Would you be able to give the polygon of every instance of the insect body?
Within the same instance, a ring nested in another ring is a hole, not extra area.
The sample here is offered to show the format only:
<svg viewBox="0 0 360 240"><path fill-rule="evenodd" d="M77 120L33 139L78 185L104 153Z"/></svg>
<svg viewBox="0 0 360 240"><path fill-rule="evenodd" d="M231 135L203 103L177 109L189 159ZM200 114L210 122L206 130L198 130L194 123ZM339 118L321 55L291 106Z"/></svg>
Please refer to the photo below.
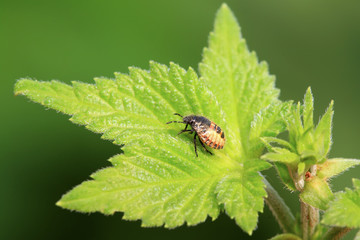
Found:
<svg viewBox="0 0 360 240"><path fill-rule="evenodd" d="M183 118L183 121L171 121L166 124L173 123L181 123L186 124L185 129L179 132L178 135L185 132L189 132L191 133L195 132L194 137L194 144L196 156L198 156L197 152L196 139L197 135L200 140L201 144L208 153L212 154L205 146L204 144L212 148L217 149L223 149L225 142L225 138L224 133L219 126L205 117L201 116L191 115L183 117L182 115L176 113L173 115L177 115ZM186 129L190 125L191 129Z"/></svg>

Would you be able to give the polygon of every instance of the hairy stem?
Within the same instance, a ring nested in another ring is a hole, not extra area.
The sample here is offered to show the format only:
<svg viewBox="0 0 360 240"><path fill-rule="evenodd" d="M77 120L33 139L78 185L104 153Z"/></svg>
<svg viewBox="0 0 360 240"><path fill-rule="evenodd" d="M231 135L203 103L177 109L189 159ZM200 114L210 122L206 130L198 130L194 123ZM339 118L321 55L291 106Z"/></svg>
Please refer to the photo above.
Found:
<svg viewBox="0 0 360 240"><path fill-rule="evenodd" d="M309 212L309 236L312 236L314 234L315 230L316 227L319 222L319 210L317 208L310 206L308 206Z"/></svg>
<svg viewBox="0 0 360 240"><path fill-rule="evenodd" d="M309 232L309 205L300 200L301 204L301 213L302 231L302 236L303 240L308 240Z"/></svg>
<svg viewBox="0 0 360 240"><path fill-rule="evenodd" d="M333 227L329 229L324 236L324 239L334 240L338 240L345 236L351 229L350 228L342 227Z"/></svg>
<svg viewBox="0 0 360 240"><path fill-rule="evenodd" d="M295 231L295 223L296 225L295 218L289 208L277 192L265 178L264 179L264 183L266 184L267 198L265 198L265 201L284 233L294 233Z"/></svg>
<svg viewBox="0 0 360 240"><path fill-rule="evenodd" d="M319 211L317 208L310 206L309 207L308 211L309 213L309 236L311 236L314 234L315 230L316 227L319 222ZM311 165L310 172L311 176L316 176L317 167L318 166L314 165L312 167Z"/></svg>
<svg viewBox="0 0 360 240"><path fill-rule="evenodd" d="M311 238L315 231L315 229L319 222L319 211L317 208L313 207L302 201L300 201L301 203L301 214L302 230L302 234L303 240L307 240ZM302 192L305 185L304 176L303 174L299 175L298 176L296 172L293 176L295 177L294 180L295 185L300 192ZM317 167L318 166L315 165L311 166L309 170L310 174L310 176L316 176Z"/></svg>

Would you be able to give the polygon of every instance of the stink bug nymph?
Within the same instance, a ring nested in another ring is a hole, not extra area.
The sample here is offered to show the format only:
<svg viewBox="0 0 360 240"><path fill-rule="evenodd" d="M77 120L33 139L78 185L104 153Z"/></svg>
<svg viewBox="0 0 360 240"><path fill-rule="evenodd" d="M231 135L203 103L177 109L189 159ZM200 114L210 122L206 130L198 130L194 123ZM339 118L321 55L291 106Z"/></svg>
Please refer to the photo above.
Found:
<svg viewBox="0 0 360 240"><path fill-rule="evenodd" d="M176 135L178 135L185 132L194 133L194 145L196 156L198 156L197 152L196 139L197 135L201 144L208 153L213 154L204 146L206 145L212 148L217 149L223 149L225 142L225 138L224 133L219 126L205 117L201 116L193 115L189 115L184 117L178 113L174 113L174 115L177 115L183 118L183 121L173 121L167 122L167 124L172 123L181 123L186 124L185 129L181 131ZM186 129L190 125L191 129Z"/></svg>

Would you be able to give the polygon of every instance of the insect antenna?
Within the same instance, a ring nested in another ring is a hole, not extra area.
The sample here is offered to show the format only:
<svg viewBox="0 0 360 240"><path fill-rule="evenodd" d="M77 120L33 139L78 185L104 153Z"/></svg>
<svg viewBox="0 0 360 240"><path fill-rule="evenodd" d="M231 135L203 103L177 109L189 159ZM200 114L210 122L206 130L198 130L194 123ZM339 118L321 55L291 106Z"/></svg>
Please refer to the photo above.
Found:
<svg viewBox="0 0 360 240"><path fill-rule="evenodd" d="M175 121L169 121L171 122L167 122L166 124L175 123L184 123L185 125L185 122Z"/></svg>
<svg viewBox="0 0 360 240"><path fill-rule="evenodd" d="M177 116L184 117L182 115L178 113L174 113L174 115L179 115Z"/></svg>

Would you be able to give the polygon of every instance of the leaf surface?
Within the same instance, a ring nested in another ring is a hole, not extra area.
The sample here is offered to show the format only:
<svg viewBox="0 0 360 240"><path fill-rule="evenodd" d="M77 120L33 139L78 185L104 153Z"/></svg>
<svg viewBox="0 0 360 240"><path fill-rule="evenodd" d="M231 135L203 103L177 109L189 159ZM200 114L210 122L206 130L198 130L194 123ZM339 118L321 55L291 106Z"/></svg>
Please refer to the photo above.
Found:
<svg viewBox="0 0 360 240"><path fill-rule="evenodd" d="M123 155L119 155L111 159L114 166L100 171L92 175L93 180L84 182L65 195L58 203L62 207L83 212L92 212L97 211L107 214L122 211L126 219L142 219L143 226L165 226L171 228L182 225L185 221L191 225L204 221L208 214L215 219L220 211L216 196L215 188L225 172L242 171L240 165L226 155L226 148L213 156L205 152L197 140L199 158L194 153L193 135L185 133L177 136L178 132L186 126L182 124L166 125L169 120L183 120L172 113L205 115L217 123L221 122L221 110L215 98L191 68L187 71L175 64L167 66L151 62L149 71L130 67L129 75L117 73L115 79L95 78L95 85L75 82L70 86L56 81L42 82L25 79L18 81L15 90L16 94L22 94L39 103L70 115L73 122L84 125L92 131L103 134L103 138L113 140L117 145L125 144Z"/></svg>
<svg viewBox="0 0 360 240"><path fill-rule="evenodd" d="M245 231L250 235L255 227L257 226L258 216L258 212L263 212L264 200L257 196L267 196L265 189L264 190L265 185L262 181L262 177L256 172L242 171L244 172L236 172L232 174L229 174L220 181L217 187L216 191L218 194L218 202L224 203L224 207L227 213L231 218L235 218L236 223Z"/></svg>
<svg viewBox="0 0 360 240"><path fill-rule="evenodd" d="M255 53L249 51L244 40L241 36L239 25L229 8L224 3L217 14L213 30L209 37L209 46L204 49L202 61L199 66L201 76L214 94L224 112L225 126L228 133L228 143L229 155L245 165L247 161L259 157L263 148L260 137L275 136L284 129L281 113L288 105L284 105L278 100L279 90L274 87L275 78L268 73L268 68L265 62L259 63ZM223 203L225 210L229 216L234 217L236 221L249 235L257 225L258 212L263 208L263 199L258 196L265 197L264 185L258 173L250 172L248 179L238 173L225 177L220 183L217 189L219 203Z"/></svg>
<svg viewBox="0 0 360 240"><path fill-rule="evenodd" d="M182 225L186 221L188 225L194 225L206 220L208 215L214 219L218 216L220 209L216 198L215 189L223 174L219 165L221 161L217 158L204 162L200 160L194 160L192 149L185 149L185 156L180 156L176 152L181 150L179 146L173 146L171 151L164 149L170 149L170 144L160 149L153 150L149 148L133 147L130 152L125 146L125 154L115 156L110 160L114 166L96 172L91 176L93 180L87 181L76 187L64 196L57 204L62 207L83 212L93 212L98 211L108 215L118 211L124 212L124 219L133 220L142 219L142 226L161 226L165 223L165 227L172 228ZM173 139L176 144L182 141ZM149 145L143 142L145 146ZM156 138L153 140L161 140Z"/></svg>
<svg viewBox="0 0 360 240"><path fill-rule="evenodd" d="M321 222L324 224L334 226L354 228L360 228L360 179L353 179L354 191L348 188L343 192L339 192L335 194L335 199L329 204L330 206L325 213Z"/></svg>
<svg viewBox="0 0 360 240"><path fill-rule="evenodd" d="M322 210L326 210L328 208L329 204L329 203L334 197L332 192L326 181L315 176L309 181L307 181L303 190L300 194L300 197L302 201L312 206Z"/></svg>
<svg viewBox="0 0 360 240"><path fill-rule="evenodd" d="M277 101L279 90L274 87L275 78L268 73L268 65L264 62L259 63L255 53L249 51L246 45L245 40L241 37L240 28L235 18L229 8L224 3L217 14L214 27L214 31L210 33L209 42L209 46L203 50L203 59L199 66L201 75L218 100L223 109L229 131L229 144L232 148L237 149L241 156L246 154L246 150L249 149L248 142L251 125L255 114L259 112L270 104ZM240 139L240 142L231 141L233 139Z"/></svg>
<svg viewBox="0 0 360 240"><path fill-rule="evenodd" d="M356 159L335 158L333 159L329 159L322 164L319 164L318 167L317 176L321 178L326 179L336 176L353 167L360 164L360 160Z"/></svg>

